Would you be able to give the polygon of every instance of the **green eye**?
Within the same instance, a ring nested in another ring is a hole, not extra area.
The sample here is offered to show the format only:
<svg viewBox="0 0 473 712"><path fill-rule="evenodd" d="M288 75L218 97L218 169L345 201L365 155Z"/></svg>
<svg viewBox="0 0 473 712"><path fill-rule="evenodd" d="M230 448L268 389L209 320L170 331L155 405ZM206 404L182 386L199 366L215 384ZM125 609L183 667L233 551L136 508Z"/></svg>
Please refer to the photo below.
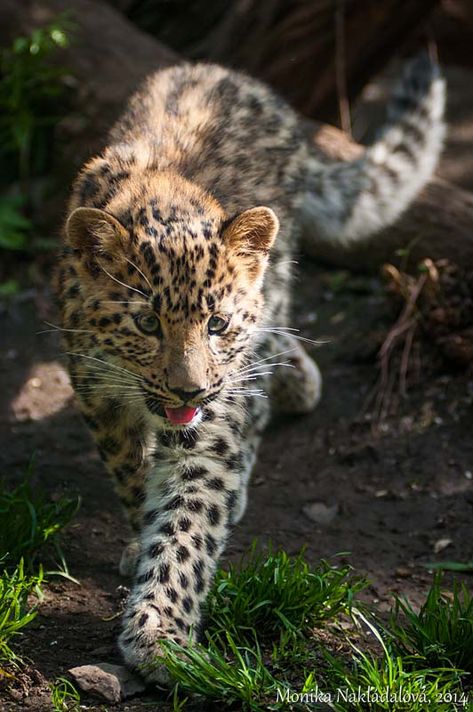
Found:
<svg viewBox="0 0 473 712"><path fill-rule="evenodd" d="M157 335L160 333L160 319L155 315L151 313L139 315L135 318L135 322L137 326L142 332L146 334Z"/></svg>
<svg viewBox="0 0 473 712"><path fill-rule="evenodd" d="M229 323L229 319L218 315L214 315L209 318L208 324L208 330L209 334L219 334L223 332L227 327Z"/></svg>

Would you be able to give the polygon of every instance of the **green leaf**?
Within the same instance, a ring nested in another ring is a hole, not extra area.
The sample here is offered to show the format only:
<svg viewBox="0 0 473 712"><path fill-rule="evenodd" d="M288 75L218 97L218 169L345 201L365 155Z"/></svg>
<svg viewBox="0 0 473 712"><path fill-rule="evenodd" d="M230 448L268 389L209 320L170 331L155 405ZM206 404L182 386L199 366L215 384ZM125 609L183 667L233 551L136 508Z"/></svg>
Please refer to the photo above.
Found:
<svg viewBox="0 0 473 712"><path fill-rule="evenodd" d="M20 288L19 284L16 280L12 279L4 282L0 284L0 297L10 297L15 295L19 292Z"/></svg>
<svg viewBox="0 0 473 712"><path fill-rule="evenodd" d="M452 561L445 561L441 562L432 562L423 564L424 567L431 570L443 570L461 572L473 572L473 561L464 563L460 562Z"/></svg>

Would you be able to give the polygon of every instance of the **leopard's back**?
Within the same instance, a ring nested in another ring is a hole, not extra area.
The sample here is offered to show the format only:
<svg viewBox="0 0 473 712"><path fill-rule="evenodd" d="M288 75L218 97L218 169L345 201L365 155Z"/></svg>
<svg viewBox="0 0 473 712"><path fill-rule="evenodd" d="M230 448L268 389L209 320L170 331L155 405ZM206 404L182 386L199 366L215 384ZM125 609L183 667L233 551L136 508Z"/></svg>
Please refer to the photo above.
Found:
<svg viewBox="0 0 473 712"><path fill-rule="evenodd" d="M212 64L183 64L156 73L149 78L131 101L126 111L111 132L112 150L127 152L131 146L146 146L147 160L159 170L174 170L213 195L230 215L261 203L284 212L292 210L301 190L303 160L305 149L297 116L287 104L265 85L243 74Z"/></svg>

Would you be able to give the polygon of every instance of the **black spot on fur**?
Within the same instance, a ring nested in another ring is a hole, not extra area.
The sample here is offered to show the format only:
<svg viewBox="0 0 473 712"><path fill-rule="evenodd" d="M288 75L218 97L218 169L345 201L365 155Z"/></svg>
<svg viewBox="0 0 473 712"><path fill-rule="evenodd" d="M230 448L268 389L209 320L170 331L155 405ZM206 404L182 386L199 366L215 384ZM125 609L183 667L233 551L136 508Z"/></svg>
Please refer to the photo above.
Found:
<svg viewBox="0 0 473 712"><path fill-rule="evenodd" d="M187 503L187 509L192 512L198 513L202 511L203 505L202 501L194 499L195 500L188 500Z"/></svg>
<svg viewBox="0 0 473 712"><path fill-rule="evenodd" d="M207 553L212 557L215 552L217 547L217 543L215 539L212 535L208 534L205 537L205 542Z"/></svg>
<svg viewBox="0 0 473 712"><path fill-rule="evenodd" d="M177 617L174 619L176 624L180 630L184 630L186 626L182 618L178 617Z"/></svg>
<svg viewBox="0 0 473 712"><path fill-rule="evenodd" d="M207 515L209 523L213 526L217 526L220 522L221 518L221 514L220 510L217 505L213 504L208 507Z"/></svg>
<svg viewBox="0 0 473 712"><path fill-rule="evenodd" d="M164 550L164 546L161 542L157 542L149 547L148 552L147 552L149 557L151 558L155 558L159 556Z"/></svg>
<svg viewBox="0 0 473 712"><path fill-rule="evenodd" d="M175 529L172 523L168 522L166 523L165 523L160 527L160 531L169 536L173 536L175 533Z"/></svg>
<svg viewBox="0 0 473 712"><path fill-rule="evenodd" d="M206 483L208 488L213 490L220 491L224 489L224 482L222 478L220 477L215 477L211 479Z"/></svg>
<svg viewBox="0 0 473 712"><path fill-rule="evenodd" d="M202 548L203 540L202 536L200 534L196 534L192 536L192 540L196 549L199 550Z"/></svg>
<svg viewBox="0 0 473 712"><path fill-rule="evenodd" d="M180 545L177 550L176 553L176 558L179 563L185 562L190 556L190 553L187 547L183 545Z"/></svg>
<svg viewBox="0 0 473 712"><path fill-rule="evenodd" d="M235 507L237 500L237 496L238 496L236 491L230 491L227 495L226 500L226 504L225 502L228 511L231 512Z"/></svg>
<svg viewBox="0 0 473 712"><path fill-rule="evenodd" d="M176 509L183 505L184 500L183 500L182 496L178 495L176 495L167 505L166 503L165 510L167 511L171 511Z"/></svg>
<svg viewBox="0 0 473 712"><path fill-rule="evenodd" d="M184 517L179 520L178 526L181 531L186 532L190 529L191 525L191 521L188 517Z"/></svg>
<svg viewBox="0 0 473 712"><path fill-rule="evenodd" d="M183 479L187 481L198 479L205 476L208 472L207 468L194 466L189 466L186 470L183 475Z"/></svg>
<svg viewBox="0 0 473 712"><path fill-rule="evenodd" d="M164 563L160 566L159 571L159 582L163 584L167 583L169 581L170 575L170 566L168 563Z"/></svg>
<svg viewBox="0 0 473 712"><path fill-rule="evenodd" d="M212 445L212 450L217 454L221 456L223 456L228 452L229 446L227 442L227 441L222 438L218 438Z"/></svg>
<svg viewBox="0 0 473 712"><path fill-rule="evenodd" d="M193 601L191 597L187 596L182 600L182 605L185 611L188 613L192 610L193 606Z"/></svg>
<svg viewBox="0 0 473 712"><path fill-rule="evenodd" d="M178 598L178 594L177 593L173 587L169 587L167 588L166 589L166 593L167 597L171 600L172 604L176 602Z"/></svg>

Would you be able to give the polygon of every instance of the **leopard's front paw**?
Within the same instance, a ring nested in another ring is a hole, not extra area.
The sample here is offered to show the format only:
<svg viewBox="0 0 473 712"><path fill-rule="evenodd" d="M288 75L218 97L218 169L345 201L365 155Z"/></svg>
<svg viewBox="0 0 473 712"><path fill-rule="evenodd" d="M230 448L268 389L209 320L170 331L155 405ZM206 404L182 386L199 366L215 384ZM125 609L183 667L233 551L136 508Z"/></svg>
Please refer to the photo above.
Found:
<svg viewBox="0 0 473 712"><path fill-rule="evenodd" d="M153 604L143 602L126 611L124 618L124 626L118 642L124 660L128 667L137 671L149 682L168 687L170 683L170 676L165 666L159 663L158 658L163 652L159 641L172 639L184 645L188 642L178 635L172 626L165 625L158 608Z"/></svg>

